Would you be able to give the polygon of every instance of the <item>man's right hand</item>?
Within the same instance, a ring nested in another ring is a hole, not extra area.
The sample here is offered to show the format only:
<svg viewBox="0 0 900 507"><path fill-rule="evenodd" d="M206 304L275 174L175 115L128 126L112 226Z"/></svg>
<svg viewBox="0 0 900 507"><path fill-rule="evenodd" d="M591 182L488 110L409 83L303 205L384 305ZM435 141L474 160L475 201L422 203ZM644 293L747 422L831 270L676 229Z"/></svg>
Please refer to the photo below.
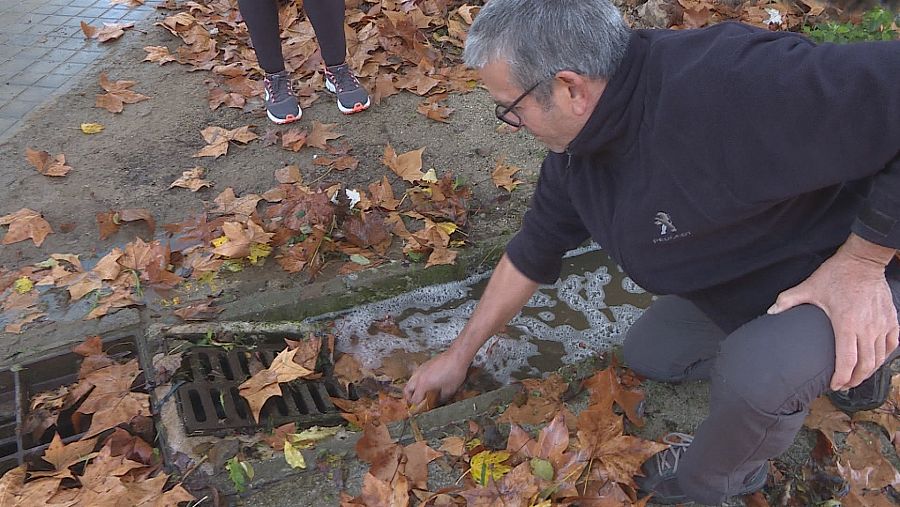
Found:
<svg viewBox="0 0 900 507"><path fill-rule="evenodd" d="M445 402L453 396L465 380L469 362L450 349L434 357L417 368L407 383L404 389L404 394L408 403L414 406L420 404L426 397L427 393L434 391L439 392L439 399L441 403Z"/></svg>

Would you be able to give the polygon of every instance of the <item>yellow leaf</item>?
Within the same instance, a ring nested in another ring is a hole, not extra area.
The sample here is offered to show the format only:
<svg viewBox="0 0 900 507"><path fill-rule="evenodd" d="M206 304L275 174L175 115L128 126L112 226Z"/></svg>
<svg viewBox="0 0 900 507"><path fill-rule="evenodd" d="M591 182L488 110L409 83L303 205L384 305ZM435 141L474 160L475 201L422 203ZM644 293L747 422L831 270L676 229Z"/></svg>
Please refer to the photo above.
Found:
<svg viewBox="0 0 900 507"><path fill-rule="evenodd" d="M94 134L99 133L104 130L104 126L102 124L94 123L82 123L80 126L81 131L86 134Z"/></svg>
<svg viewBox="0 0 900 507"><path fill-rule="evenodd" d="M452 222L439 222L434 225L439 228L445 232L448 236L453 234L457 229L457 225Z"/></svg>
<svg viewBox="0 0 900 507"><path fill-rule="evenodd" d="M34 283L27 277L21 277L14 282L14 290L20 294L24 294L31 291L34 287Z"/></svg>
<svg viewBox="0 0 900 507"><path fill-rule="evenodd" d="M308 448L313 446L315 442L335 435L341 427L321 427L315 426L296 434L288 434L288 438L296 448Z"/></svg>
<svg viewBox="0 0 900 507"><path fill-rule="evenodd" d="M305 469L306 467L305 459L299 449L294 447L291 443L290 439L286 439L284 445L284 453L286 462L294 468L298 468Z"/></svg>
<svg viewBox="0 0 900 507"><path fill-rule="evenodd" d="M429 182L432 183L436 183L438 180L435 169L431 167L424 175L421 179L421 181Z"/></svg>
<svg viewBox="0 0 900 507"><path fill-rule="evenodd" d="M478 446L482 444L481 440L477 438L475 438L465 443L467 444L466 445L466 450L471 450Z"/></svg>
<svg viewBox="0 0 900 507"><path fill-rule="evenodd" d="M217 248L228 242L228 240L227 236L223 236L216 238L211 241L212 245Z"/></svg>
<svg viewBox="0 0 900 507"><path fill-rule="evenodd" d="M510 457L510 453L506 451L483 451L472 457L470 464L472 477L474 481L480 485L485 486L488 484L488 480L498 481L507 473L511 470L510 466L503 464Z"/></svg>
<svg viewBox="0 0 900 507"><path fill-rule="evenodd" d="M272 251L272 246L266 244L258 243L253 243L250 247L250 252L247 258L252 265L257 265L260 261L262 259L266 258Z"/></svg>

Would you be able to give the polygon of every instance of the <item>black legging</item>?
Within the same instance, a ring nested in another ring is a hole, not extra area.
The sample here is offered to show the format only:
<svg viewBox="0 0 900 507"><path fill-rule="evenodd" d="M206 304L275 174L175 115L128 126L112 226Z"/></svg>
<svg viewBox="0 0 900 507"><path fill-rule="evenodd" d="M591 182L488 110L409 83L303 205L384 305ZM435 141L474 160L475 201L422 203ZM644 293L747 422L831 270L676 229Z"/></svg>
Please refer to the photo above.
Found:
<svg viewBox="0 0 900 507"><path fill-rule="evenodd" d="M260 67L267 73L276 73L284 70L284 62L279 32L278 5L276 0L238 0L239 9L250 33ZM332 66L344 63L346 54L346 44L344 30L345 0L305 0L302 5L315 31L325 65Z"/></svg>

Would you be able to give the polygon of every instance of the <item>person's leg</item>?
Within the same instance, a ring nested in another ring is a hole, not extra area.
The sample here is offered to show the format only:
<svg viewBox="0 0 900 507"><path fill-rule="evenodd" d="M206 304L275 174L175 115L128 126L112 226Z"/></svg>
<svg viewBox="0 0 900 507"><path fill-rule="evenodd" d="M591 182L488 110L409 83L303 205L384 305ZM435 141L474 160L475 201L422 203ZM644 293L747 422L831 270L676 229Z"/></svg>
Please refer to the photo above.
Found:
<svg viewBox="0 0 900 507"><path fill-rule="evenodd" d="M361 85L346 62L346 42L344 30L344 13L345 7L344 0L304 0L304 9L315 31L325 65L325 84L328 91L335 93L339 110L345 114L351 114L365 110L369 107L371 102L368 93Z"/></svg>
<svg viewBox="0 0 900 507"><path fill-rule="evenodd" d="M626 334L623 350L625 365L644 377L663 382L677 382L709 378L712 363L726 334L710 320L690 301L676 296L662 296L657 299L632 326Z"/></svg>
<svg viewBox="0 0 900 507"><path fill-rule="evenodd" d="M714 365L710 393L710 414L697 430L693 440L683 457L677 473L678 484L690 499L708 504L716 504L744 490L750 477L755 477L768 460L781 454L790 446L805 420L810 403L828 390L835 359L834 336L830 320L820 308L812 305L801 305L778 315L764 315L741 327L726 338ZM896 306L900 287L896 282L891 282Z"/></svg>
<svg viewBox="0 0 900 507"><path fill-rule="evenodd" d="M274 123L284 124L300 120L302 111L292 89L291 78L285 68L281 44L277 0L238 0L239 9L249 31L259 65L265 73L265 95L264 99L268 118Z"/></svg>
<svg viewBox="0 0 900 507"><path fill-rule="evenodd" d="M304 0L303 7L315 33L325 65L330 67L344 64L346 56L346 42L344 30L345 4L344 0ZM246 1L256 1L254 0L242 0Z"/></svg>
<svg viewBox="0 0 900 507"><path fill-rule="evenodd" d="M260 67L268 74L275 74L284 70L284 62L281 45L277 0L238 0L239 9L249 31Z"/></svg>

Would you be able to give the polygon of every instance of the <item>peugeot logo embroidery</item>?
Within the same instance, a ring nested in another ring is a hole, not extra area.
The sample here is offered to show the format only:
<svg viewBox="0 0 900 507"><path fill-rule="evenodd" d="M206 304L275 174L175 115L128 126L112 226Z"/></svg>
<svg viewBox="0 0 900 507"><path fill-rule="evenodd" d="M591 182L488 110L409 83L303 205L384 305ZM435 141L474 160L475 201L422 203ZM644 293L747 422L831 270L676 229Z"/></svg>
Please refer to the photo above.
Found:
<svg viewBox="0 0 900 507"><path fill-rule="evenodd" d="M689 237L692 235L692 231L684 231L678 232L678 228L675 226L671 217L668 213L660 211L655 214L653 221L654 224L659 227L659 237L652 239L652 243L656 244L661 243L666 243L671 241Z"/></svg>
<svg viewBox="0 0 900 507"><path fill-rule="evenodd" d="M654 220L654 224L660 226L660 236L664 236L669 233L677 232L677 228L675 227L669 214L662 212L657 212Z"/></svg>

